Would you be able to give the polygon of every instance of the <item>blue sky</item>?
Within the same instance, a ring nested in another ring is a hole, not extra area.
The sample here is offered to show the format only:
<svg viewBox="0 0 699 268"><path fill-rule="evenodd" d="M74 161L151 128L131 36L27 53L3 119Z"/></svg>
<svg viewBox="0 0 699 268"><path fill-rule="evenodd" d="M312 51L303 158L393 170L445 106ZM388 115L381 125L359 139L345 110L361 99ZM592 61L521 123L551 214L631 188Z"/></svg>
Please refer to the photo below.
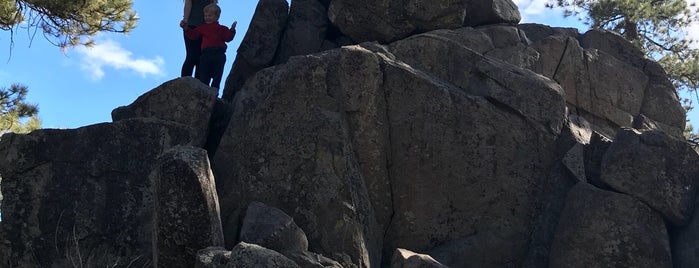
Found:
<svg viewBox="0 0 699 268"><path fill-rule="evenodd" d="M29 90L27 101L39 105L39 115L45 128L74 128L104 122L111 122L111 111L117 107L130 104L139 96L167 81L178 77L184 54L183 36L178 25L182 14L182 1L168 1L134 0L134 8L140 19L136 28L129 35L111 34L101 34L96 37L97 45L90 49L80 47L62 51L48 42L39 32L30 38L32 32L21 28L14 30L14 47L10 50L10 32L0 30L0 87L8 87L14 83L26 85ZM229 45L224 78L229 72L237 49L246 31L258 1L235 1L219 0L222 11L220 23L229 26L234 20L238 21L238 34ZM554 26L583 27L576 19L564 19L560 12L544 9L545 0L513 0L519 6L524 22L536 22Z"/></svg>
<svg viewBox="0 0 699 268"><path fill-rule="evenodd" d="M139 96L167 81L179 77L181 65L185 55L182 32L179 23L182 16L183 2L179 0L166 1L134 0L134 8L140 18L137 27L127 35L115 34L100 34L96 38L97 45L89 50L83 47L69 49L64 52L50 43L39 32L31 39L30 32L25 29L16 29L14 35L14 47L10 50L10 32L0 31L0 87L8 87L14 83L26 85L29 90L27 102L38 104L43 128L74 128L102 122L111 122L111 111L117 107L130 104ZM226 69L223 74L228 75L237 49L246 31L258 1L223 1L219 2L222 10L220 23L229 26L234 20L238 21L236 37L228 45Z"/></svg>

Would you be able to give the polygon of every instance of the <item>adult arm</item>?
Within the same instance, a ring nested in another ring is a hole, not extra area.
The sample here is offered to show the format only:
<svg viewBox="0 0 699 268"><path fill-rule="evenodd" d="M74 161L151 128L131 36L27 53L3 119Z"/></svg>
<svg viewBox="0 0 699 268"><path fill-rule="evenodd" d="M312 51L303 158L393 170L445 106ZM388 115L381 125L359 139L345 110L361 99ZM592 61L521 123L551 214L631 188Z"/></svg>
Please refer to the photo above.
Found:
<svg viewBox="0 0 699 268"><path fill-rule="evenodd" d="M180 24L183 27L187 26L189 17L191 12L192 4L192 0L184 0L183 18Z"/></svg>
<svg viewBox="0 0 699 268"><path fill-rule="evenodd" d="M186 29L185 32L185 36L190 39L194 40L199 39L202 35L202 34L199 27L195 27L197 28L190 29Z"/></svg>

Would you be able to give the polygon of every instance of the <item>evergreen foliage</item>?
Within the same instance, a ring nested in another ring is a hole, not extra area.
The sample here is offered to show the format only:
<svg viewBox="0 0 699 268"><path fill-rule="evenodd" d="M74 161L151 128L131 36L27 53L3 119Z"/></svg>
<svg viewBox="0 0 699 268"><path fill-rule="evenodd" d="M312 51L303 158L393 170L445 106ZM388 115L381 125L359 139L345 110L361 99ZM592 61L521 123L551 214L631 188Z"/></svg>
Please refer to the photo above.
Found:
<svg viewBox="0 0 699 268"><path fill-rule="evenodd" d="M696 151L699 151L699 134L696 133L693 126L689 124L687 124L687 126L684 131L683 135Z"/></svg>
<svg viewBox="0 0 699 268"><path fill-rule="evenodd" d="M60 0L0 0L0 29L13 31L19 24L29 29L40 29L48 40L54 44L63 48L80 45L91 45L94 41L90 38L99 32L106 32L127 33L136 26L137 18L136 14L132 9L132 0Z"/></svg>
<svg viewBox="0 0 699 268"><path fill-rule="evenodd" d="M0 88L0 134L3 134L7 132L24 133L40 128L41 123L37 116L38 108L36 104L30 104L25 102L26 95L28 91L27 87L19 84L14 84L9 88Z"/></svg>

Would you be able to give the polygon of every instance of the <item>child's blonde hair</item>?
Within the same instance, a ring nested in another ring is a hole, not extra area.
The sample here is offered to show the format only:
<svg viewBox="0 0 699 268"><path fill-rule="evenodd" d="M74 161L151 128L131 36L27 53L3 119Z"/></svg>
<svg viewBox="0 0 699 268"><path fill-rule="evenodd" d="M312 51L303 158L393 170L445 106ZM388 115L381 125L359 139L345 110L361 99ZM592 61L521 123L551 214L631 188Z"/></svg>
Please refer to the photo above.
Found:
<svg viewBox="0 0 699 268"><path fill-rule="evenodd" d="M215 14L218 16L220 16L221 10L219 6L215 3L211 3L211 4L206 5L203 10L205 12L210 12Z"/></svg>

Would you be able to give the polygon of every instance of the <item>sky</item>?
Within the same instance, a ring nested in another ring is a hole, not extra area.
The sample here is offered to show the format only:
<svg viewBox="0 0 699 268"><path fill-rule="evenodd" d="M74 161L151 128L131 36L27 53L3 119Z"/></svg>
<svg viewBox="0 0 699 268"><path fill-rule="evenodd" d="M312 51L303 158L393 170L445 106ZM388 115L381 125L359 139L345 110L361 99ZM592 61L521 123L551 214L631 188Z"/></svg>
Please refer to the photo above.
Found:
<svg viewBox="0 0 699 268"><path fill-rule="evenodd" d="M15 30L12 37L8 31L0 31L0 87L8 88L12 84L17 83L28 87L27 102L38 104L42 128L74 128L104 122L111 122L111 111L118 107L131 104L138 97L165 82L179 77L181 66L185 56L185 52L182 29L178 26L183 14L183 0L164 1L144 0L134 0L133 7L139 17L138 26L127 35L111 33L100 34L95 37L96 45L92 48L78 47L64 51L53 45L40 33L36 33L20 28ZM222 10L219 22L229 27L233 21L237 21L237 34L232 42L228 43L226 68L224 70L224 82L235 57L236 50L243 38L255 9L257 1L233 1L221 0L219 4ZM14 46L10 47L11 38L13 38Z"/></svg>
<svg viewBox="0 0 699 268"><path fill-rule="evenodd" d="M12 37L8 31L0 31L0 87L7 87L15 83L27 86L29 91L26 102L38 104L42 128L75 128L103 122L111 122L111 111L118 107L131 104L138 97L165 82L178 77L185 54L182 32L179 23L182 16L183 1L134 0L133 7L139 16L138 26L127 35L103 33L95 37L96 44L93 48L77 47L63 51L46 40L42 34L20 28L15 30ZM229 26L233 21L237 21L237 36L228 44L227 59L224 77L229 73L237 49L244 36L258 1L237 1L219 0L222 11L219 23ZM533 22L562 27L586 28L575 18L564 19L560 11L554 11L544 8L546 0L513 0L519 7L523 23ZM699 116L692 117L692 122L699 122ZM699 27L693 28L699 37Z"/></svg>

